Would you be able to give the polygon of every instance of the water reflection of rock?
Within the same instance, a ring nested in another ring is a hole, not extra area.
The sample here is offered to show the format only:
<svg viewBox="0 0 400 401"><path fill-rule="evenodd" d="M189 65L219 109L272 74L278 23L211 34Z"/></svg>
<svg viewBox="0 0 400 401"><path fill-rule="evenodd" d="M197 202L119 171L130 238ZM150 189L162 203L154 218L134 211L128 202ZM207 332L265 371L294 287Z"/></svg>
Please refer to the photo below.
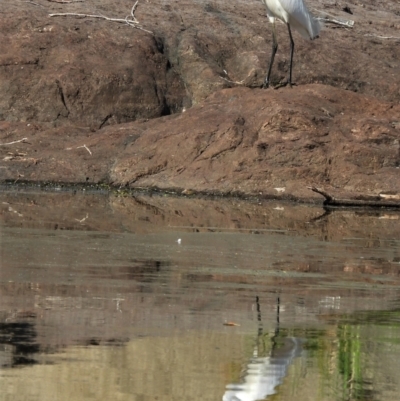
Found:
<svg viewBox="0 0 400 401"><path fill-rule="evenodd" d="M365 239L366 244L382 247L382 240L397 238L399 214L394 211L368 211L336 210L325 216L322 208L283 202L279 200L258 203L237 199L205 199L155 195L117 196L113 194L70 192L49 193L50 192L0 192L0 207L1 217L5 227L42 228L56 230L89 230L87 231L146 233L174 229L205 232L219 230L232 230L249 233L268 234L274 230L299 234L309 237L313 236L328 241L340 241L343 237Z"/></svg>
<svg viewBox="0 0 400 401"><path fill-rule="evenodd" d="M27 191L20 193L0 193L0 212L4 227L43 228L58 231L97 231L102 233L94 233L93 242L102 235L112 240L114 234L127 232L139 235L175 231L201 234L219 231L247 234L258 234L262 237L269 237L273 233L283 236L287 239L273 248L285 253L290 253L292 248L287 238L296 235L304 238L304 248L302 254L308 255L310 248L314 247L313 256L295 260L293 264L280 260L272 261L274 269L307 273L324 271L321 259L332 258L328 272L336 271L348 275L353 273L376 274L397 276L399 254L398 240L398 214L394 212L336 210L320 219L324 212L321 208L295 204L289 204L276 200L260 204L236 199L194 199L179 197L154 195L116 196L112 194L52 193L35 193ZM328 242L337 243L336 248L327 251L323 248ZM346 258L337 262L338 255L346 254ZM369 250L374 252L373 258L368 256ZM311 244L311 239L316 239L319 243ZM379 249L379 259L376 255L375 249Z"/></svg>
<svg viewBox="0 0 400 401"><path fill-rule="evenodd" d="M104 269L93 266L93 274L96 278L117 279L124 279L139 282L151 283L160 280L166 272L165 270L169 265L168 261L139 259L131 259L128 265L118 266L111 269L108 267Z"/></svg>
<svg viewBox="0 0 400 401"><path fill-rule="evenodd" d="M33 324L26 322L0 322L0 367L14 367L20 365L31 365L38 362L33 358L34 354L39 352L39 344L36 343L37 334Z"/></svg>

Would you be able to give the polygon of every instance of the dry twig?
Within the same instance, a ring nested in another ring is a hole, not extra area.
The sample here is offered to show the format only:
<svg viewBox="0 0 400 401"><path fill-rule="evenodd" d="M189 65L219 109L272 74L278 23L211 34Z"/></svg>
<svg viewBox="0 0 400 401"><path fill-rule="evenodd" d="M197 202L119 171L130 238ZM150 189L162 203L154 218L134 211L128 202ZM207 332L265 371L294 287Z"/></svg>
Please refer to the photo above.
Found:
<svg viewBox="0 0 400 401"><path fill-rule="evenodd" d="M316 17L316 19L324 23L329 23L349 28L353 28L354 24L354 20L344 20L340 19L333 15L320 10L314 8L313 10L321 14L327 16L325 17Z"/></svg>
<svg viewBox="0 0 400 401"><path fill-rule="evenodd" d="M86 0L48 0L46 1L57 3L65 4L72 3L83 2Z"/></svg>
<svg viewBox="0 0 400 401"><path fill-rule="evenodd" d="M44 6L40 4L33 1L27 0L26 0L23 2L27 3L37 6L45 8Z"/></svg>
<svg viewBox="0 0 400 401"><path fill-rule="evenodd" d="M126 16L124 19L120 18L115 18L107 17L103 15L94 14L72 13L57 13L49 14L50 17L65 16L70 16L86 18L90 18L103 19L107 21L115 22L120 23L124 23L135 28L143 31L150 34L154 33L143 28L139 23L134 14L136 10L139 0L137 0L134 4L131 10L130 16Z"/></svg>
<svg viewBox="0 0 400 401"><path fill-rule="evenodd" d="M337 25L348 28L353 28L354 24L354 20L344 20L331 18L317 17L316 19L320 21L325 23L329 23Z"/></svg>
<svg viewBox="0 0 400 401"><path fill-rule="evenodd" d="M0 144L0 146L4 146L11 145L16 143L23 142L27 141L28 138L22 138L22 139L14 141L8 143L4 143Z"/></svg>
<svg viewBox="0 0 400 401"><path fill-rule="evenodd" d="M323 196L325 199L323 203L325 207L326 206L354 207L376 207L380 208L384 207L391 208L400 208L400 203L395 200L399 199L393 194L389 199L386 194L381 194L377 196L364 196L358 195L358 199L353 199L337 198L328 193L323 189L312 186L308 187L308 189Z"/></svg>
<svg viewBox="0 0 400 401"><path fill-rule="evenodd" d="M243 85L245 80L239 81L232 81L224 77L220 76L220 78L232 84L239 85Z"/></svg>
<svg viewBox="0 0 400 401"><path fill-rule="evenodd" d="M81 219L74 219L77 221L80 223L81 223L85 222L86 218L87 220L89 216L87 212L86 215L87 216Z"/></svg>
<svg viewBox="0 0 400 401"><path fill-rule="evenodd" d="M392 36L384 36L373 34L366 34L363 36L373 37L381 39L387 39L400 40L400 37Z"/></svg>
<svg viewBox="0 0 400 401"><path fill-rule="evenodd" d="M91 156L92 154L92 153L88 147L84 144L84 145L77 147L77 149L81 148L85 148L89 153Z"/></svg>

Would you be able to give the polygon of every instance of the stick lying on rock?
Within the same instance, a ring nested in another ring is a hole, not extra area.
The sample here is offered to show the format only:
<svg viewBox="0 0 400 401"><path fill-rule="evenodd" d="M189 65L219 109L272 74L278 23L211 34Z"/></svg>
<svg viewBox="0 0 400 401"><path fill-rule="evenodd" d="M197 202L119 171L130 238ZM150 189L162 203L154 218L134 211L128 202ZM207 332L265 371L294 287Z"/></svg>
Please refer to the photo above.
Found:
<svg viewBox="0 0 400 401"><path fill-rule="evenodd" d="M329 194L323 189L312 186L307 188L323 196L325 199L323 203L326 206L333 206L356 207L370 207L379 208L383 207L388 208L400 208L400 195L386 195L382 194L375 196L360 196L361 199L340 199L336 198Z"/></svg>
<svg viewBox="0 0 400 401"><path fill-rule="evenodd" d="M140 25L134 14L136 10L139 0L137 0L134 4L131 10L131 15L124 18L113 18L107 17L103 15L88 14L78 13L69 13L71 12L63 13L53 13L48 15L51 17L65 17L69 16L87 18L103 19L104 20L113 22L122 23L129 25L135 28L143 31L153 35L153 32L145 29Z"/></svg>

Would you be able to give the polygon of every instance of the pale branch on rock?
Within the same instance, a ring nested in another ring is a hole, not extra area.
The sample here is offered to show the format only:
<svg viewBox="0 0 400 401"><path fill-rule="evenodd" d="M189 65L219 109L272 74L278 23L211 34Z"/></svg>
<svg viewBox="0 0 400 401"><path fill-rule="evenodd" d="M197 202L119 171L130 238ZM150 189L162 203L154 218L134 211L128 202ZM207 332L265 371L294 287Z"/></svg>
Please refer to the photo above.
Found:
<svg viewBox="0 0 400 401"><path fill-rule="evenodd" d="M30 0L26 0L23 2L27 3L37 6L45 8L44 6L40 4Z"/></svg>
<svg viewBox="0 0 400 401"><path fill-rule="evenodd" d="M84 144L84 145L77 147L77 149L81 148L85 148L91 156L92 154L92 153L88 147Z"/></svg>
<svg viewBox="0 0 400 401"><path fill-rule="evenodd" d="M400 37L392 36L384 36L373 34L366 34L363 36L373 37L381 39L387 39L400 40Z"/></svg>
<svg viewBox="0 0 400 401"><path fill-rule="evenodd" d="M354 24L354 20L344 20L328 18L318 17L316 19L324 23L329 23L341 26L342 27L349 28L353 28Z"/></svg>
<svg viewBox="0 0 400 401"><path fill-rule="evenodd" d="M398 198L394 195L389 195L390 197L384 194L374 195L370 196L366 196L358 195L358 199L346 199L336 198L331 195L324 190L313 186L307 187L307 188L321 195L325 198L324 203L323 201L324 206L352 207L366 207L383 208L381 207L390 208L400 208L400 202L395 202Z"/></svg>
<svg viewBox="0 0 400 401"><path fill-rule="evenodd" d="M151 31L144 29L134 15L138 4L138 0L134 4L131 10L130 16L126 16L126 18L113 18L102 15L95 14L73 13L53 13L48 15L51 17L65 17L69 16L87 18L103 19L107 21L115 22L120 23L124 23L137 29L141 30L152 35L155 34Z"/></svg>
<svg viewBox="0 0 400 401"><path fill-rule="evenodd" d="M323 15L325 15L325 17L316 17L317 20L322 22L324 23L328 23L338 25L342 27L351 28L353 28L355 21L353 20L346 20L340 19L335 16L320 10L314 8L313 10ZM331 18L328 17L333 17Z"/></svg>
<svg viewBox="0 0 400 401"><path fill-rule="evenodd" d="M221 76L219 77L229 83L237 85L243 85L245 80L239 81L233 81Z"/></svg>
<svg viewBox="0 0 400 401"><path fill-rule="evenodd" d="M16 143L23 142L27 141L28 138L22 138L22 139L6 143L0 143L0 146L4 146L11 145Z"/></svg>
<svg viewBox="0 0 400 401"><path fill-rule="evenodd" d="M86 212L86 217L85 217L81 219L74 219L77 221L80 223L86 222L84 221L87 220L89 216L88 212L87 214Z"/></svg>
<svg viewBox="0 0 400 401"><path fill-rule="evenodd" d="M64 4L75 3L79 2L83 2L86 0L46 0L49 2L59 3Z"/></svg>
<svg viewBox="0 0 400 401"><path fill-rule="evenodd" d="M136 17L134 15L135 12L138 4L139 0L137 0L133 5L131 11L131 15L133 19L133 20L137 21Z"/></svg>

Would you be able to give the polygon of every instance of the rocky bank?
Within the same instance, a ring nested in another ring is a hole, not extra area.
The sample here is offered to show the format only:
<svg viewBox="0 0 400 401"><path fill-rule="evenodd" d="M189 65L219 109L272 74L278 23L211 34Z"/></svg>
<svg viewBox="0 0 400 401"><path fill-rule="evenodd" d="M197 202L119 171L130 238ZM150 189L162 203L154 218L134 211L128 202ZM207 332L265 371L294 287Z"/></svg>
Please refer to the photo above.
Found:
<svg viewBox="0 0 400 401"><path fill-rule="evenodd" d="M127 1L93 0L70 2L35 0L0 4L0 182L38 182L103 184L133 188L156 188L189 194L197 192L310 200L321 198L305 188L310 184L345 193L349 197L359 194L400 193L400 3L374 0L354 1L308 0L313 13L324 18L355 21L352 29L327 22L319 40L307 42L295 33L295 41L294 88L261 89L269 61L271 36L264 7L259 0L241 1L152 0L139 2L134 14L144 31L123 23L93 16L123 19L130 14L133 3ZM273 72L273 83L279 83L287 74L289 47L286 28L278 23L279 50ZM50 16L57 13L87 14L93 17Z"/></svg>

